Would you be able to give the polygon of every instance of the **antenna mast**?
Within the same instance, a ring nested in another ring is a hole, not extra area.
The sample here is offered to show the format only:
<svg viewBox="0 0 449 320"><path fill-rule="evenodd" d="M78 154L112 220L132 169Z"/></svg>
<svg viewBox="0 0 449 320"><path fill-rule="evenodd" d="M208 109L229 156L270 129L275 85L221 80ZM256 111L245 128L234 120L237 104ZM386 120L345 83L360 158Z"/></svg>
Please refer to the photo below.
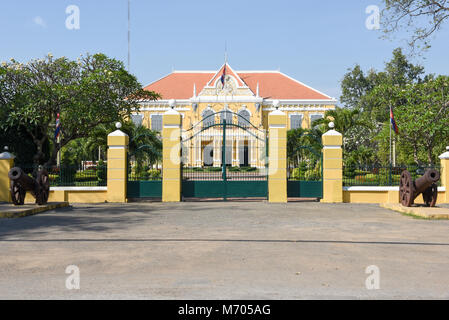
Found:
<svg viewBox="0 0 449 320"><path fill-rule="evenodd" d="M130 0L128 0L128 73L130 70Z"/></svg>

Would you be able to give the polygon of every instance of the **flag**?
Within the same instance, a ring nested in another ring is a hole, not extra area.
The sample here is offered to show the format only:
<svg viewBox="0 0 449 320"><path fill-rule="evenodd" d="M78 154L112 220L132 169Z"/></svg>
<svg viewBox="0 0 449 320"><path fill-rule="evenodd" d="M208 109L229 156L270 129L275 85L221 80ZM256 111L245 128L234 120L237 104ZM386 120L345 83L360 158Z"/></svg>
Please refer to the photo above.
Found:
<svg viewBox="0 0 449 320"><path fill-rule="evenodd" d="M390 106L390 121L393 129L396 134L400 133L399 132L398 127L394 118L393 110Z"/></svg>
<svg viewBox="0 0 449 320"><path fill-rule="evenodd" d="M221 77L221 82L224 87L225 82L226 72L226 63L223 70L223 73Z"/></svg>
<svg viewBox="0 0 449 320"><path fill-rule="evenodd" d="M56 122L55 136L54 138L55 140L59 137L61 129L60 122L60 114L58 113L57 115Z"/></svg>

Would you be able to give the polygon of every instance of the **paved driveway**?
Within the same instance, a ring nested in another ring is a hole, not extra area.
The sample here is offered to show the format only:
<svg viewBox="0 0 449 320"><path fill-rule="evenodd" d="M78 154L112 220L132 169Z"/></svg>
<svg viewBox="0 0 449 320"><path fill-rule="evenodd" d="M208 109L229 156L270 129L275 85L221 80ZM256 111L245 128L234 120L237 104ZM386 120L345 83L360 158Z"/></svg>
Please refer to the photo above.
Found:
<svg viewBox="0 0 449 320"><path fill-rule="evenodd" d="M190 202L181 204L139 203L120 205L79 205L26 218L0 221L0 298L79 298L228 299L388 298L449 298L449 221L432 221L415 219L382 209L375 205L300 203L277 205L260 202ZM65 268L70 265L76 265L80 271L80 290L67 290ZM380 272L380 290L367 290L365 281L370 275L365 273L367 266L376 265Z"/></svg>

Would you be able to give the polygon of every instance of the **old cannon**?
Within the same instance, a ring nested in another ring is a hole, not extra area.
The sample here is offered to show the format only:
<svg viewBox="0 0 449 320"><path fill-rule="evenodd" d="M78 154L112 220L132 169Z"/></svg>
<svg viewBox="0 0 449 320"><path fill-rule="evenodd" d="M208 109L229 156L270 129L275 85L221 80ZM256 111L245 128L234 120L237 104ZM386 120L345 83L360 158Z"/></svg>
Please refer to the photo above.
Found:
<svg viewBox="0 0 449 320"><path fill-rule="evenodd" d="M433 207L436 205L438 193L438 188L437 183L440 178L440 174L438 170L430 169L425 172L423 176L413 181L410 172L406 170L402 172L400 180L400 200L402 205L408 207L412 206L414 204L414 200L421 194L423 195L423 199L426 206Z"/></svg>
<svg viewBox="0 0 449 320"><path fill-rule="evenodd" d="M35 198L38 205L42 205L47 203L49 195L50 184L47 170L41 169L37 171L36 179L29 176L19 167L14 167L9 171L8 176L10 180L10 191L13 203L16 205L23 205L25 200L25 196L27 191L31 193Z"/></svg>

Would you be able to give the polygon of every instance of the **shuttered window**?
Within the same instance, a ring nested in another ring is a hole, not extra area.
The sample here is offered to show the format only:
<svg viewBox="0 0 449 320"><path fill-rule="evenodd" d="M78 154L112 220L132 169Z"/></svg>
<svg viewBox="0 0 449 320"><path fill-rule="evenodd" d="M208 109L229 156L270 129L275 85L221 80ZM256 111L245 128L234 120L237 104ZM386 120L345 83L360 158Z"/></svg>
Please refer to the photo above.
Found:
<svg viewBox="0 0 449 320"><path fill-rule="evenodd" d="M291 129L297 129L302 127L302 123L303 117L302 115L291 115L290 119L291 123Z"/></svg>
<svg viewBox="0 0 449 320"><path fill-rule="evenodd" d="M222 124L223 122L223 120L226 119L226 123L231 124L233 123L233 113L229 111L225 110L224 111L223 113L222 111L220 118Z"/></svg>
<svg viewBox="0 0 449 320"><path fill-rule="evenodd" d="M152 115L151 118L151 130L156 131L162 132L162 115Z"/></svg>
<svg viewBox="0 0 449 320"><path fill-rule="evenodd" d="M215 119L214 112L211 110L206 110L203 114L203 128L207 128L215 124Z"/></svg>

